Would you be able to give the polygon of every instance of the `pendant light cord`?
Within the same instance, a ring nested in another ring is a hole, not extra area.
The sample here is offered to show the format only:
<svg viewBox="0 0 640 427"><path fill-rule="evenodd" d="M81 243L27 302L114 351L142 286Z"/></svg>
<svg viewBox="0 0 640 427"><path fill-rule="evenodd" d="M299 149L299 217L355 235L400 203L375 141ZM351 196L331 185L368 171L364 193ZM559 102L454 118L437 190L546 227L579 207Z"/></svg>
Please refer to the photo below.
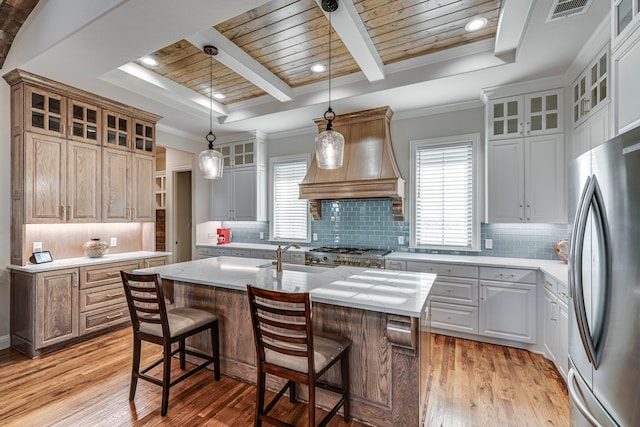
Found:
<svg viewBox="0 0 640 427"><path fill-rule="evenodd" d="M332 16L332 12L329 12L329 45L328 43L329 51L329 62L328 66L329 76L329 109L331 112L331 81L332 63L331 59L332 53L332 24L331 20Z"/></svg>
<svg viewBox="0 0 640 427"><path fill-rule="evenodd" d="M214 56L210 55L210 62L209 66L210 70L210 91L209 95L210 101L210 133L214 133L212 131L212 117L213 99L213 95L212 97L213 91L213 74L212 67L213 57ZM210 148L212 148L212 142L209 143Z"/></svg>

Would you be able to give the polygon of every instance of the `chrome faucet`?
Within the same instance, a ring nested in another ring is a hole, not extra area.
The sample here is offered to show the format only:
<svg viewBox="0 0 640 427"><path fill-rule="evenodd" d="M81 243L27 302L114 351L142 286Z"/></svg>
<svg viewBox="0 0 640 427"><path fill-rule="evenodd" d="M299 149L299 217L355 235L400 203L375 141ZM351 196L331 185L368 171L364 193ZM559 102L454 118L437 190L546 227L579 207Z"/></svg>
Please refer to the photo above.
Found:
<svg viewBox="0 0 640 427"><path fill-rule="evenodd" d="M276 266L276 272L280 272L279 273L283 271L282 264L282 255L289 249L293 246L294 247L300 250L300 246L296 243L288 243L290 244L286 245L283 249L279 244L277 249L276 250L276 260L271 263Z"/></svg>

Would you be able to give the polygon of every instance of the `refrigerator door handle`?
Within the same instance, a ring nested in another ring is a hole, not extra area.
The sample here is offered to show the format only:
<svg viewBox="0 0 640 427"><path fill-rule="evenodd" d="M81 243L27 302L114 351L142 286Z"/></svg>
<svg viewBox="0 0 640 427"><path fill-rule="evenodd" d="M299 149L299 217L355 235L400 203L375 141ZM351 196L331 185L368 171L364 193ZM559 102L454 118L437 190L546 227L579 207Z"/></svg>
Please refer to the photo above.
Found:
<svg viewBox="0 0 640 427"><path fill-rule="evenodd" d="M603 293L601 301L601 310L596 311L599 315L595 322L596 337L589 334L589 338L592 339L592 345L594 349L594 368L598 368L603 351L608 327L609 316L611 304L612 278L611 244L610 239L611 235L605 209L604 199L597 179L594 174L592 182L594 187L593 201L595 216L599 225L597 228L601 235L602 250L601 261L601 266L603 270Z"/></svg>
<svg viewBox="0 0 640 427"><path fill-rule="evenodd" d="M590 334L587 319L583 293L582 272L582 256L584 245L584 237L587 224L587 219L594 193L594 181L590 176L586 181L574 223L571 248L571 257L572 261L570 278L571 286L571 294L573 298L574 310L576 317L579 334L588 359L591 364L595 364L595 349Z"/></svg>
<svg viewBox="0 0 640 427"><path fill-rule="evenodd" d="M567 380L568 389L571 400L579 411L586 419L591 425L597 427L601 427L601 425L589 411L581 398L580 394L576 388L576 383L575 372L573 368L570 368L568 374L568 382Z"/></svg>

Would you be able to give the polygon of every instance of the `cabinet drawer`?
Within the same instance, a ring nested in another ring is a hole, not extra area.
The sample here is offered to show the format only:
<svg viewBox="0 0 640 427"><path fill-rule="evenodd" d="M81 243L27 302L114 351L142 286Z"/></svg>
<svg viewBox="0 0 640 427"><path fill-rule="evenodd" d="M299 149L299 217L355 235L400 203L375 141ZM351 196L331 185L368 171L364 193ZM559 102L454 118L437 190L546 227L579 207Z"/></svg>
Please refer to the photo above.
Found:
<svg viewBox="0 0 640 427"><path fill-rule="evenodd" d="M265 259L269 259L276 260L276 254L275 250L252 250L246 255L233 255L236 256L249 256L252 258ZM290 259L291 253L285 253L282 256L282 260L287 263ZM246 253L248 251L242 250L242 252Z"/></svg>
<svg viewBox="0 0 640 427"><path fill-rule="evenodd" d="M251 257L251 252L250 250L240 249L233 249L232 248L230 256L241 257Z"/></svg>
<svg viewBox="0 0 640 427"><path fill-rule="evenodd" d="M569 293L568 289L568 285L558 280L557 285L557 292L558 298L566 304L568 304L569 297L568 294Z"/></svg>
<svg viewBox="0 0 640 427"><path fill-rule="evenodd" d="M121 284L116 284L82 290L80 292L80 311L85 312L90 310L102 308L124 303L127 301L124 292L123 285Z"/></svg>
<svg viewBox="0 0 640 427"><path fill-rule="evenodd" d="M438 328L478 334L478 308L474 307L432 302L431 305L431 324L433 328Z"/></svg>
<svg viewBox="0 0 640 427"><path fill-rule="evenodd" d="M406 261L400 260L386 260L385 263L385 268L389 270L404 271L408 270L407 269L407 265Z"/></svg>
<svg viewBox="0 0 640 427"><path fill-rule="evenodd" d="M407 271L425 272L437 274L439 276L448 276L470 278L478 278L478 266L467 265L449 264L428 262L414 261L407 261L406 268Z"/></svg>
<svg viewBox="0 0 640 427"><path fill-rule="evenodd" d="M514 282L530 283L535 284L536 282L536 270L532 270L513 268L480 267L480 279L491 280Z"/></svg>
<svg viewBox="0 0 640 427"><path fill-rule="evenodd" d="M106 285L109 284L121 283L120 269L129 272L140 268L141 264L139 260L124 262L112 263L88 267L80 267L80 288L83 289Z"/></svg>
<svg viewBox="0 0 640 427"><path fill-rule="evenodd" d="M450 279L446 277L436 279L434 283L431 293L432 300L441 302L474 306L478 305L479 288L477 279Z"/></svg>
<svg viewBox="0 0 640 427"><path fill-rule="evenodd" d="M543 274L543 279L542 279L544 287L555 295L557 295L558 289L558 283L556 279L546 274Z"/></svg>
<svg viewBox="0 0 640 427"><path fill-rule="evenodd" d="M157 257L153 258L148 258L143 260L143 268L148 268L166 265L167 263L167 257Z"/></svg>
<svg viewBox="0 0 640 427"><path fill-rule="evenodd" d="M119 306L95 310L80 314L80 334L81 335L131 321L130 320L127 304L119 305Z"/></svg>

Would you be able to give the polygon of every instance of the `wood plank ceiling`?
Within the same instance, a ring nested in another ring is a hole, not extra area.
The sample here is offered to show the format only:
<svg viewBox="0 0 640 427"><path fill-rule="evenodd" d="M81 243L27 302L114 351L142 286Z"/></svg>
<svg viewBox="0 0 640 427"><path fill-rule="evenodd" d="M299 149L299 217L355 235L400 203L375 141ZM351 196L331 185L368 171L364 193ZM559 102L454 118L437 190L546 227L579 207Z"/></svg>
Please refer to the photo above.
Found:
<svg viewBox="0 0 640 427"><path fill-rule="evenodd" d="M384 65L418 57L489 38L495 37L502 0L352 0L357 12ZM328 65L329 55L328 42L329 22L315 0L273 0L259 7L214 26L217 31L292 88L326 80L329 72L314 73L310 71L311 65L318 63ZM186 40L181 40L150 54L160 63L156 66L138 64L208 97L209 93L209 56ZM217 101L226 105L266 95L264 91L214 59L213 79L214 93L222 93L226 98ZM332 78L359 72L360 68L336 32L332 30ZM465 31L464 26L473 16L482 16L489 21L484 29L474 32Z"/></svg>

